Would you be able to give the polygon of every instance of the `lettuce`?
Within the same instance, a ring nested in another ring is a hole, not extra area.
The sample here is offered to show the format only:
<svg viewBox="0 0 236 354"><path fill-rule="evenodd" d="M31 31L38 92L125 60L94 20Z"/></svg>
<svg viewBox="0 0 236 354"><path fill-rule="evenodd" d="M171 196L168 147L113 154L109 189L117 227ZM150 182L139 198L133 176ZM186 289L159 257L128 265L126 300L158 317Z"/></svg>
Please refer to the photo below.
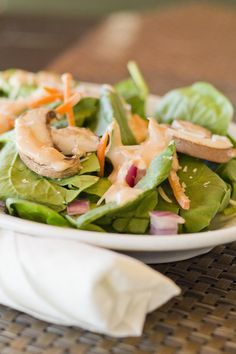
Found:
<svg viewBox="0 0 236 354"><path fill-rule="evenodd" d="M233 116L233 107L230 101L226 97L210 84L202 82L197 82L191 86L177 89L171 91L162 97L157 106L155 116L159 122L166 123L170 123L176 119L186 120L204 127L212 131L213 133L221 135L226 135L229 127L229 124Z"/></svg>

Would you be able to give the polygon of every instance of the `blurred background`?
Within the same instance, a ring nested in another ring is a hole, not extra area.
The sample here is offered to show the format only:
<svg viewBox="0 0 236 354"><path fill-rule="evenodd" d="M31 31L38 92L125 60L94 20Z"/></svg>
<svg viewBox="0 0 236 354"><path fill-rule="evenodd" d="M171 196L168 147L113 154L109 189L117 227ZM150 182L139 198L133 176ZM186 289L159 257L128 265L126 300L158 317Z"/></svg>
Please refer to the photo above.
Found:
<svg viewBox="0 0 236 354"><path fill-rule="evenodd" d="M85 81L106 82L112 83L126 76L126 64L128 60L132 59L137 61L144 74L152 92L162 94L171 88L186 85L198 80L210 81L227 94L236 103L236 0L134 0L0 0L0 71L13 66L35 71L44 68L61 72L70 71L78 78Z"/></svg>

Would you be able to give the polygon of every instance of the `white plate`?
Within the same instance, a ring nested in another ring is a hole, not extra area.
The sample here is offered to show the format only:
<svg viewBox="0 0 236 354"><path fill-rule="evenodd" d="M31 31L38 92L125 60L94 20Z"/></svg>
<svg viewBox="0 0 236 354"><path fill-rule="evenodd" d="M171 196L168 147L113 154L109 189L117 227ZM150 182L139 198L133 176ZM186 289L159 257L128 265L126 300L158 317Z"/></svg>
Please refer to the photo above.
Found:
<svg viewBox="0 0 236 354"><path fill-rule="evenodd" d="M208 252L214 247L218 245L236 241L236 226L226 228L213 231L209 231L200 233L172 235L170 236L151 236L147 235L115 234L91 232L52 226L25 220L7 215L0 214L0 227L41 237L59 238L63 238L80 241L102 247L120 251L138 258L147 263L161 263L186 259ZM151 95L148 104L148 113L151 115L159 97ZM230 128L231 134L236 137L236 125L232 124ZM97 84L91 87L97 89Z"/></svg>

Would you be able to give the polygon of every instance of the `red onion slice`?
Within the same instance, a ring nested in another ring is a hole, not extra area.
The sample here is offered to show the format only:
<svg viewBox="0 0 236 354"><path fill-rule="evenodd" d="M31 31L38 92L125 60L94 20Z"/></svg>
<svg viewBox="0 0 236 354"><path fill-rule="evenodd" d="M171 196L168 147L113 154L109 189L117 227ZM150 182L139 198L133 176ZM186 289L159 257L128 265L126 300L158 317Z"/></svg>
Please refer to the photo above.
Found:
<svg viewBox="0 0 236 354"><path fill-rule="evenodd" d="M170 235L177 234L178 232L178 224L182 224L186 221L180 216L171 212L167 211L154 211L149 213L150 217L150 234L153 235Z"/></svg>
<svg viewBox="0 0 236 354"><path fill-rule="evenodd" d="M67 211L68 215L78 215L85 214L88 210L89 212L90 207L89 205L89 201L87 200L79 199L81 200L76 200L67 205Z"/></svg>
<svg viewBox="0 0 236 354"><path fill-rule="evenodd" d="M127 183L130 187L134 187L138 169L137 166L133 165L131 165L130 168L129 168L126 176L125 179Z"/></svg>

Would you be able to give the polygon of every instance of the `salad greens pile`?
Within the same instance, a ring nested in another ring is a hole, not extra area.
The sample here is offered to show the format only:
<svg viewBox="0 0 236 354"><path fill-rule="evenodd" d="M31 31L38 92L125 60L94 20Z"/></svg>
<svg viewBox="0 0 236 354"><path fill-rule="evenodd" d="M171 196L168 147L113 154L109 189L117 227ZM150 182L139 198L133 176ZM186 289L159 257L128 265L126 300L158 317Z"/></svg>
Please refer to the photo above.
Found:
<svg viewBox="0 0 236 354"><path fill-rule="evenodd" d="M96 152L86 154L81 160L81 168L77 174L71 177L59 179L47 178L37 174L28 168L20 158L15 142L15 134L13 130L0 135L0 200L5 202L8 213L21 218L58 226L77 228L83 230L141 234L148 234L150 225L150 212L165 211L180 215L185 221L180 230L185 233L204 231L212 228L216 221L234 218L236 214L236 158L226 163L215 163L178 153L180 168L177 173L181 184L190 200L190 206L188 210L181 208L174 195L168 180L174 156L176 156L176 147L173 141L160 153L153 158L144 174L134 186L140 191L135 197L122 204L113 201L104 203L103 195L113 185L109 177L114 167L107 157L104 176L100 176L100 163ZM83 97L73 108L76 125L90 129L100 137L106 132L108 126L115 121L118 125L123 146L134 146L138 144L135 134L128 122L130 116L135 114L146 123L148 119L146 112L146 106L149 92L148 87L138 67L133 61L128 64L129 77L113 86L102 85L99 98L92 96ZM172 90L162 97L158 103L154 115L156 122L170 124L176 120L188 121L206 128L214 134L227 135L233 112L233 106L227 98L209 83L199 82L191 86ZM0 111L1 109L1 99L15 99L26 98L39 88L36 84L26 83L15 87L13 77L18 70L10 70L0 73ZM75 200L89 200L89 210L81 215L68 215L68 205ZM68 126L64 115L60 120L52 123L58 129ZM54 108L52 103L47 107ZM110 149L113 141L109 141Z"/></svg>

